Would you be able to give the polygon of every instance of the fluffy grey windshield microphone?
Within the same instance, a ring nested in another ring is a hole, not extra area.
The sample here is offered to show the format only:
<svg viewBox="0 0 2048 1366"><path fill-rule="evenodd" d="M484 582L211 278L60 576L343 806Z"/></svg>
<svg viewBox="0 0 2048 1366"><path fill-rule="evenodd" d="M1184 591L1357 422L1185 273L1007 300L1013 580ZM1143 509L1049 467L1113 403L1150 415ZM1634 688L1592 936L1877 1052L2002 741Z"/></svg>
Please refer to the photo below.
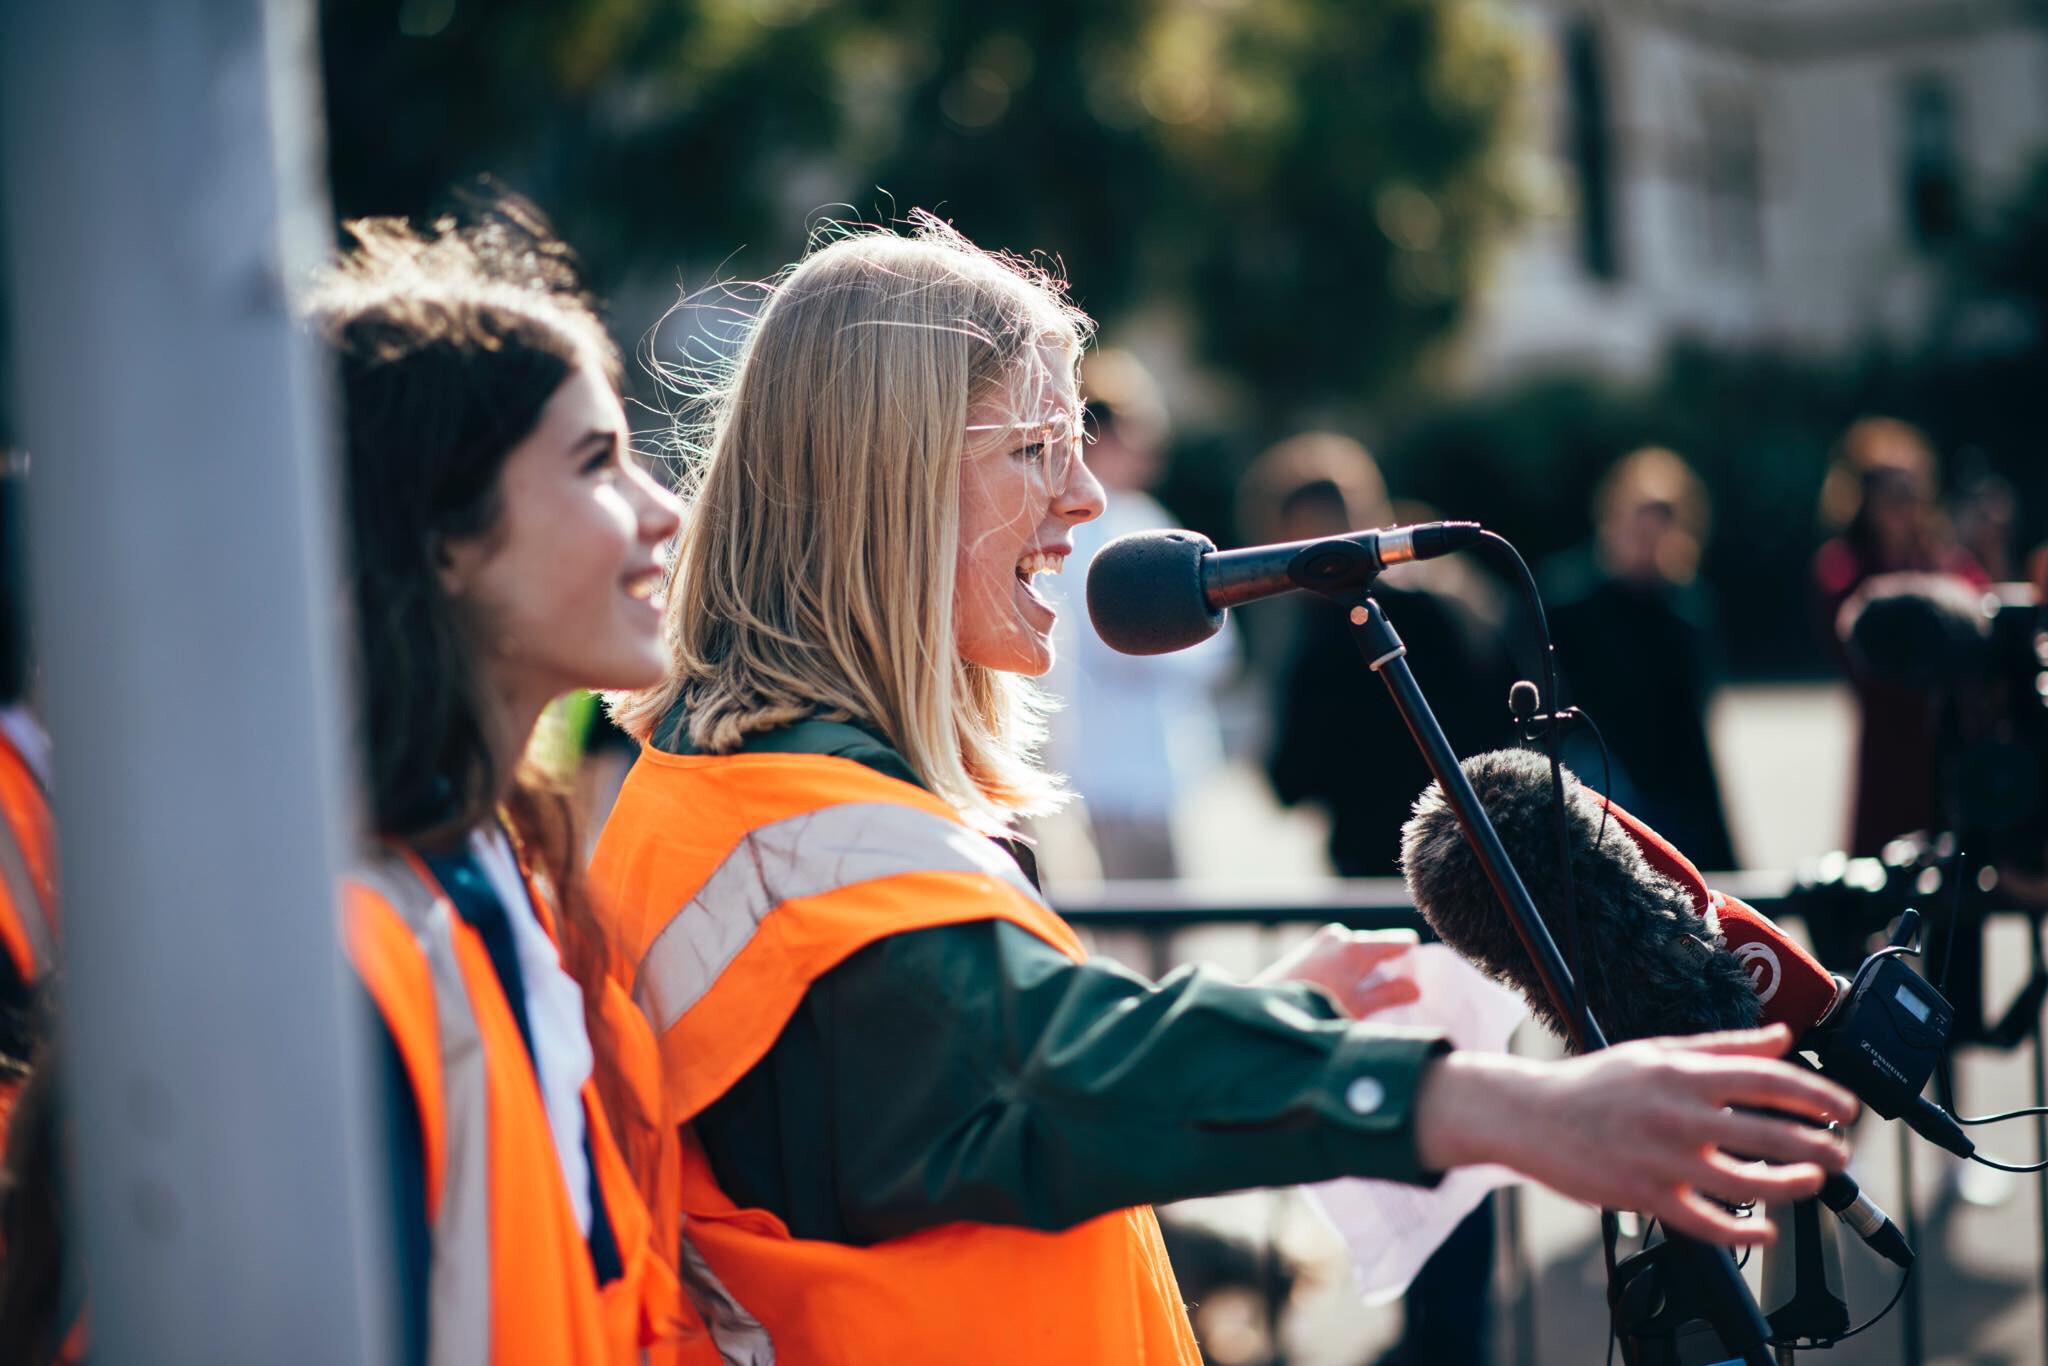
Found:
<svg viewBox="0 0 2048 1366"><path fill-rule="evenodd" d="M1717 918L1699 916L1684 889L1652 868L1630 836L1612 819L1601 836L1603 807L1567 769L1564 784L1587 1004L1611 1041L1756 1026L1764 1010L1741 961L1724 944ZM1419 796L1402 834L1402 865L1411 896L1430 925L1446 945L1525 997L1536 1017L1556 1035L1568 1035L1522 945L1436 784ZM1461 765L1567 962L1573 950L1563 917L1549 761L1543 754L1504 749L1468 758Z"/></svg>

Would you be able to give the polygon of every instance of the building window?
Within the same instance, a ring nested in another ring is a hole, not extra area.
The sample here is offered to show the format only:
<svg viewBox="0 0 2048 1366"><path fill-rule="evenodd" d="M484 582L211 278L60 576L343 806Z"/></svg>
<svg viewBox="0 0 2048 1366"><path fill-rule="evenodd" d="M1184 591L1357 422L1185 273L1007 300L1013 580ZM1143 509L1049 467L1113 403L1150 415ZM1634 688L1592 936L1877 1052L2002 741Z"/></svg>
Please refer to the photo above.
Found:
<svg viewBox="0 0 2048 1366"><path fill-rule="evenodd" d="M1579 245L1582 266L1593 278L1610 282L1621 277L1615 209L1614 143L1605 59L1599 29L1591 20L1579 19L1570 23L1563 37L1563 63L1567 99L1565 150L1577 180Z"/></svg>
<svg viewBox="0 0 2048 1366"><path fill-rule="evenodd" d="M1743 93L1716 91L1700 101L1704 133L1701 187L1705 204L1706 257L1713 265L1748 274L1759 273L1763 259L1760 148L1753 102Z"/></svg>
<svg viewBox="0 0 2048 1366"><path fill-rule="evenodd" d="M1956 101L1950 84L1937 77L1923 76L1908 82L1903 96L1903 197L1909 239L1919 248L1932 251L1951 241L1962 228L1962 180L1958 143Z"/></svg>

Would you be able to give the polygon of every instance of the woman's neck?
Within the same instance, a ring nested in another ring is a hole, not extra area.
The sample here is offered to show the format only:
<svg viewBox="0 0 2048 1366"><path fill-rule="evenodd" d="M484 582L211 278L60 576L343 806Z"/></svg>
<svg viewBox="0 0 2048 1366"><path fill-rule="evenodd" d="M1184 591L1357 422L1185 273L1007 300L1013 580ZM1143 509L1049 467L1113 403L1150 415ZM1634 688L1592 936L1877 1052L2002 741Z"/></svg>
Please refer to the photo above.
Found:
<svg viewBox="0 0 2048 1366"><path fill-rule="evenodd" d="M494 807L501 807L513 792L521 765L541 716L553 697L521 690L488 686L491 700L481 721L490 751L495 782Z"/></svg>

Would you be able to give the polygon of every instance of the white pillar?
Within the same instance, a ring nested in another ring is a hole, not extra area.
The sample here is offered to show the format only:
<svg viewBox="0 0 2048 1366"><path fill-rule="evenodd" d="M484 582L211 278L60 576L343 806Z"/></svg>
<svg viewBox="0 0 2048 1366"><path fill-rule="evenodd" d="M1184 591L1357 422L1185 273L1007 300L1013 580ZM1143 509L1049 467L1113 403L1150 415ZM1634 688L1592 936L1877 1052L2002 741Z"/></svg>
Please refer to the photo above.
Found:
<svg viewBox="0 0 2048 1366"><path fill-rule="evenodd" d="M226 1366L389 1361L383 1169L369 1142L367 1033L338 948L335 883L353 780L342 750L341 605L322 374L290 318L285 289L327 245L312 0L28 0L0 5L0 164L15 416L32 461L28 516L43 709L55 739L67 967L61 1031L73 1135L70 1221L89 1268L94 1362Z"/></svg>

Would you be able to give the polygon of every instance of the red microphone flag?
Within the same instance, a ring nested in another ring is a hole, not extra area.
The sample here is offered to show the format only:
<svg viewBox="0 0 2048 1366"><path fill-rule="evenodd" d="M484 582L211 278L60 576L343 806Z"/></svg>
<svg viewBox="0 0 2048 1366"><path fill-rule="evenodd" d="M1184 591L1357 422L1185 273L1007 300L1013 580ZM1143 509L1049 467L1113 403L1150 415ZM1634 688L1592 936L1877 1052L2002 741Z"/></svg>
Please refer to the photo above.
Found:
<svg viewBox="0 0 2048 1366"><path fill-rule="evenodd" d="M1685 890L1701 919L1717 919L1726 947L1742 961L1764 1009L1764 1023L1790 1025L1796 1040L1817 1024L1836 1000L1838 981L1815 958L1768 919L1740 900L1711 889L1700 871L1664 838L1613 801L1601 798L1610 818L1626 832L1653 868Z"/></svg>

